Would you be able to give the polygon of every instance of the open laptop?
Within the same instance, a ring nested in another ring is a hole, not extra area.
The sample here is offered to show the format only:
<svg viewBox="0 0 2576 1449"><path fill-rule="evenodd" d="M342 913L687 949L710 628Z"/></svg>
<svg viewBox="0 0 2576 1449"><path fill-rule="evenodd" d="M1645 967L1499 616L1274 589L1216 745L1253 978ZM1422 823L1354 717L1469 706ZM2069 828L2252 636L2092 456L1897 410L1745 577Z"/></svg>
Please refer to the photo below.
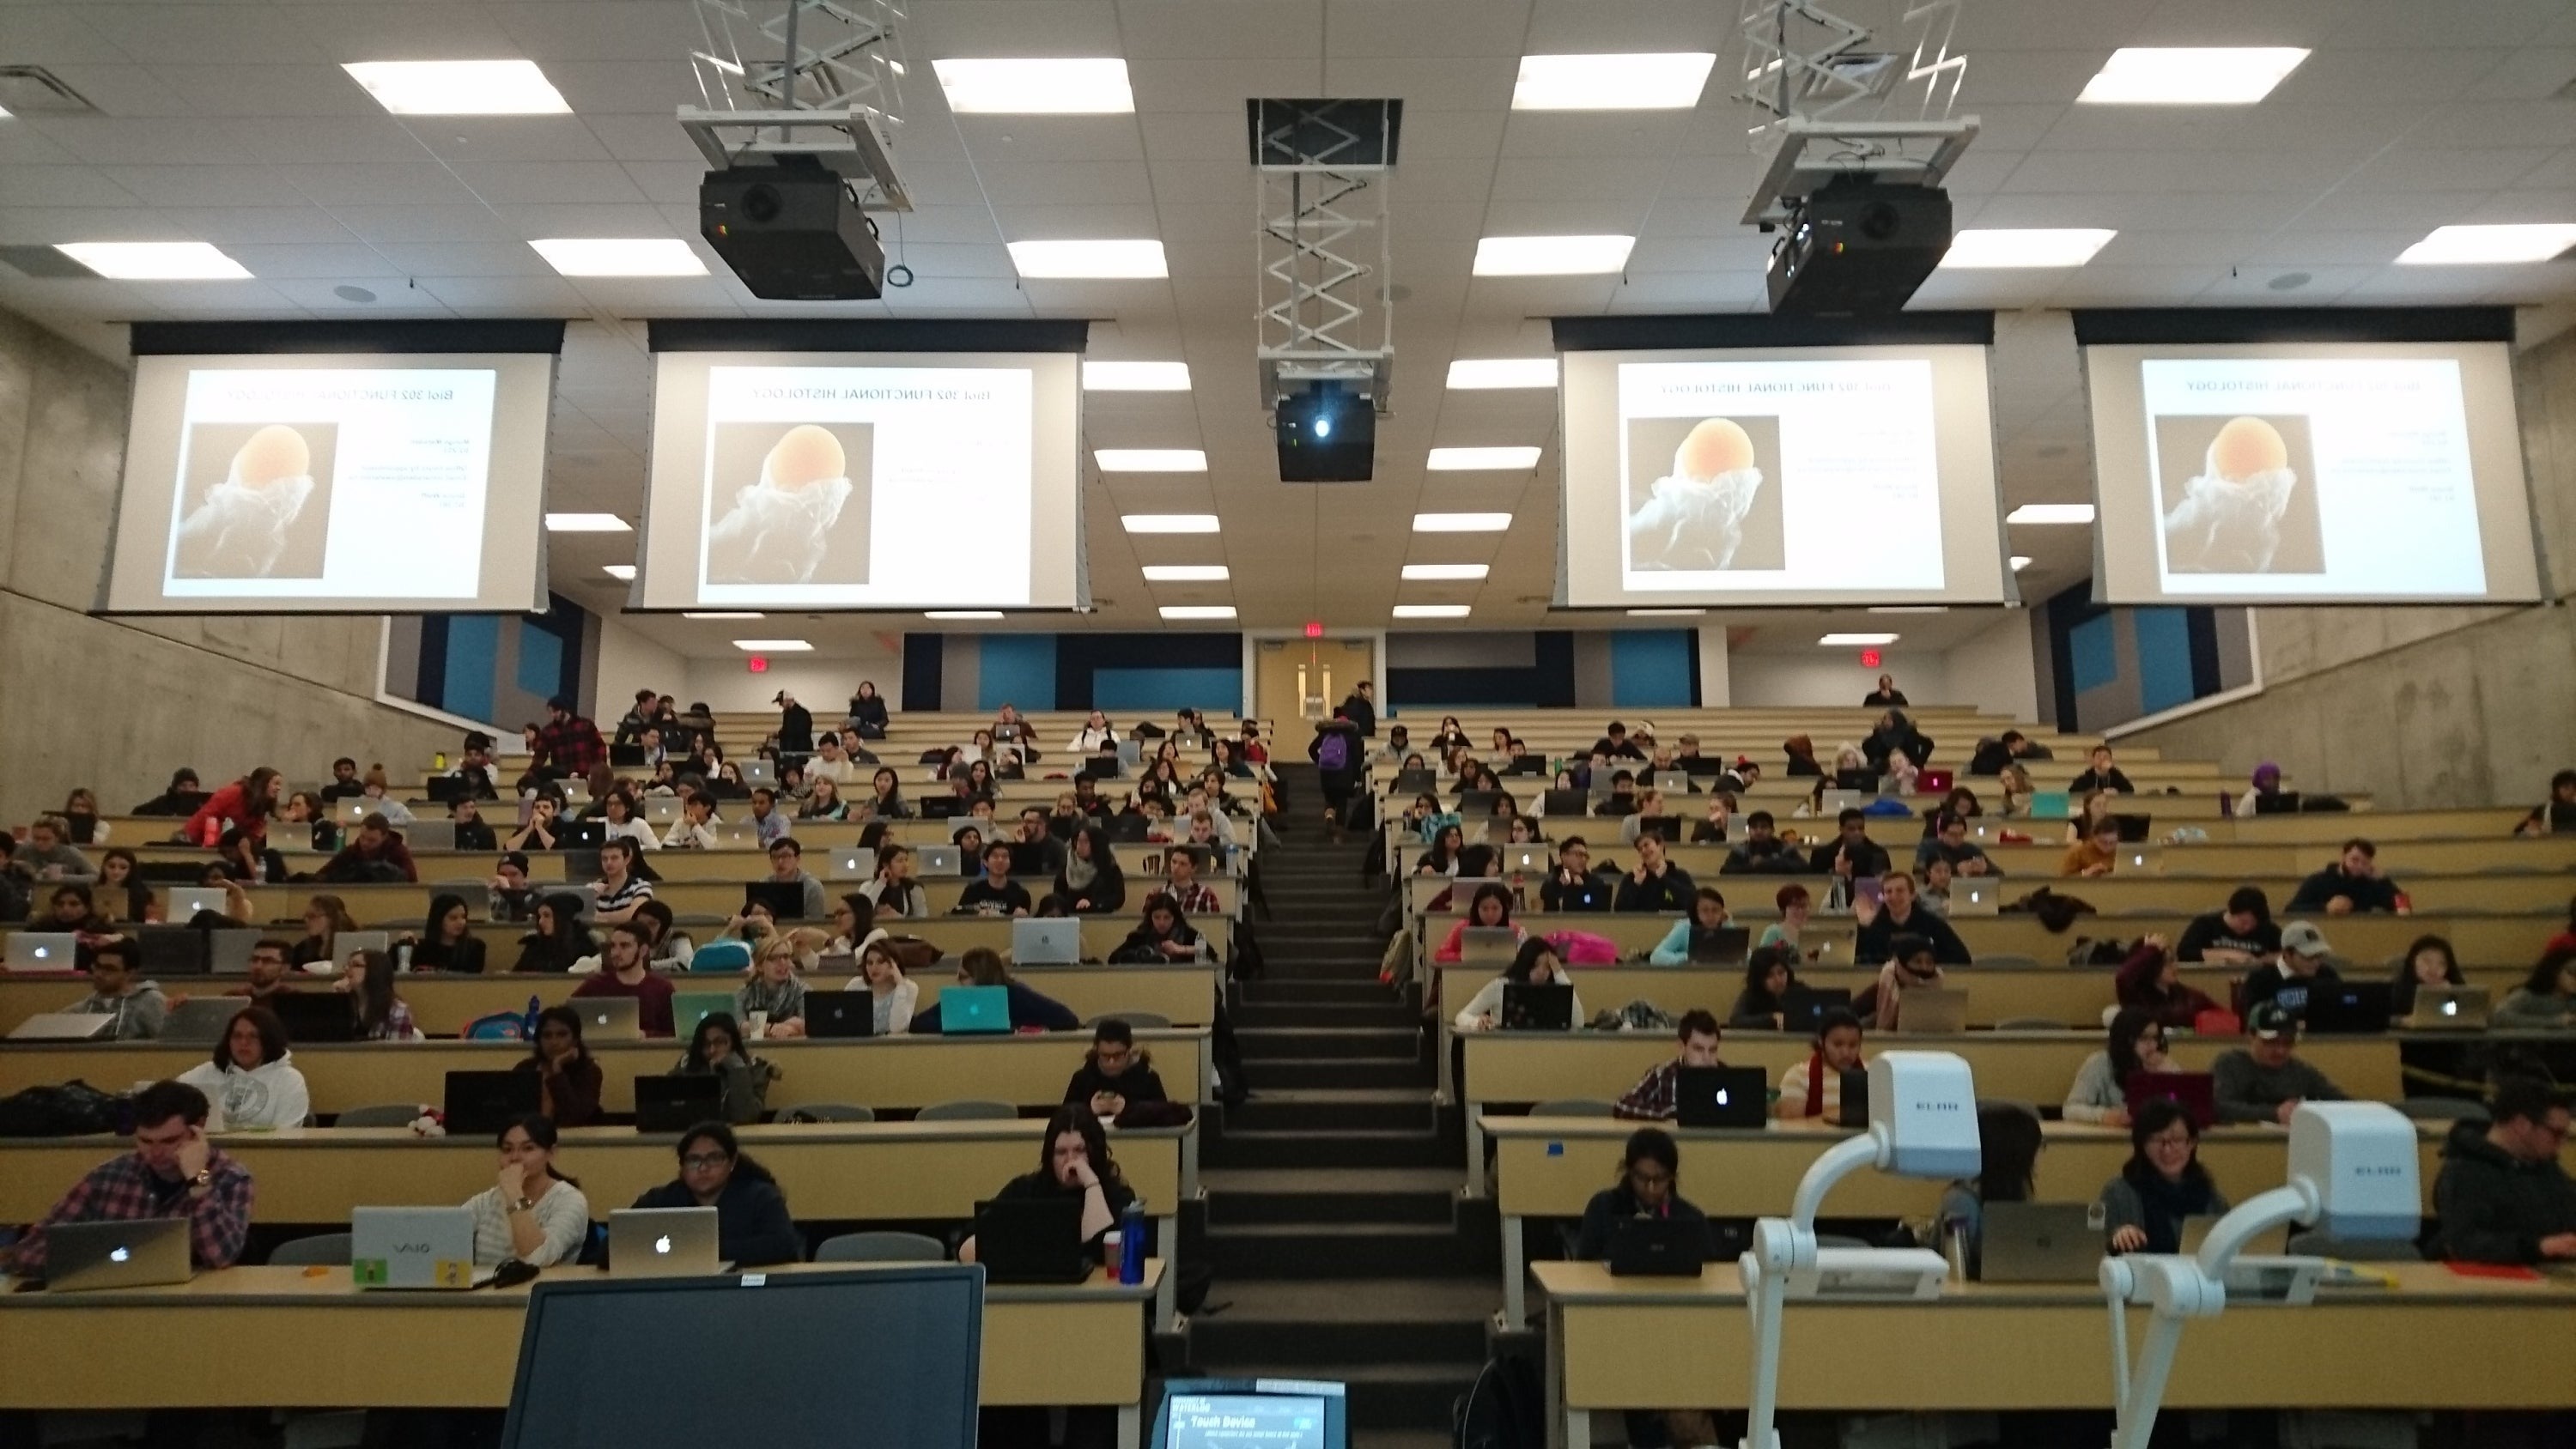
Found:
<svg viewBox="0 0 2576 1449"><path fill-rule="evenodd" d="M176 923L185 923L201 912L212 912L219 915L227 914L228 902L226 893L221 889L191 886L170 888L166 893L164 919Z"/></svg>
<svg viewBox="0 0 2576 1449"><path fill-rule="evenodd" d="M1811 921L1800 937L1800 952L1817 968L1847 968L1853 966L1856 950L1856 930L1847 926L1839 928L1829 924L1821 926Z"/></svg>
<svg viewBox="0 0 2576 1449"><path fill-rule="evenodd" d="M2125 1088L2126 1104L2133 1118L2151 1101L2169 1099L2179 1103L2196 1127L2205 1130L2215 1123L2214 1077L2207 1072L2140 1072L2132 1074Z"/></svg>
<svg viewBox="0 0 2576 1449"><path fill-rule="evenodd" d="M657 827L666 827L680 819L682 812L681 801L675 796L647 796L643 802L643 817L648 823Z"/></svg>
<svg viewBox="0 0 2576 1449"><path fill-rule="evenodd" d="M1491 967L1498 970L1512 962L1519 948L1519 936L1509 927L1482 927L1470 926L1461 931L1460 960L1465 965Z"/></svg>
<svg viewBox="0 0 2576 1449"><path fill-rule="evenodd" d="M1814 1036L1826 1012L1838 1009L1849 1010L1852 994L1848 988L1819 988L1793 985L1782 999L1782 1031L1794 1035Z"/></svg>
<svg viewBox="0 0 2576 1449"><path fill-rule="evenodd" d="M1574 988L1570 985L1548 984L1505 984L1499 1022L1502 1029L1517 1031L1566 1031L1572 1029Z"/></svg>
<svg viewBox="0 0 2576 1449"><path fill-rule="evenodd" d="M2312 985L2301 1017L2304 1031L2323 1034L2374 1034L2388 1031L2393 1013L2389 986L2383 982L2342 981L2330 984Z"/></svg>
<svg viewBox="0 0 2576 1449"><path fill-rule="evenodd" d="M245 974L248 970L253 951L267 933L255 929L219 929L207 932L209 951L209 970L215 974L232 975Z"/></svg>
<svg viewBox="0 0 2576 1449"><path fill-rule="evenodd" d="M2152 831L2152 816L2144 813L2114 813L2111 817L2118 826L2120 841L2124 844L2143 843L2149 839Z"/></svg>
<svg viewBox="0 0 2576 1449"><path fill-rule="evenodd" d="M2001 881L1992 877L1954 877L1949 891L1948 916L1995 916L2001 908L2003 888Z"/></svg>
<svg viewBox="0 0 2576 1449"><path fill-rule="evenodd" d="M976 1261L984 1267L988 1281L997 1284L1079 1283L1087 1279L1094 1268L1081 1233L1081 1198L1055 1196L1043 1198L989 1200L978 1204L975 1216Z"/></svg>
<svg viewBox="0 0 2576 1449"><path fill-rule="evenodd" d="M274 993L267 1003L286 1029L289 1042L297 1046L348 1042L356 1039L356 1018L350 994L332 990Z"/></svg>
<svg viewBox="0 0 2576 1449"><path fill-rule="evenodd" d="M2119 849L2115 872L2124 875L2159 875L2163 873L2163 852L2157 847L2124 843Z"/></svg>
<svg viewBox="0 0 2576 1449"><path fill-rule="evenodd" d="M917 875L924 878L941 877L957 877L960 873L960 848L953 844L940 845L923 845L915 848Z"/></svg>
<svg viewBox="0 0 2576 1449"><path fill-rule="evenodd" d="M1704 936L1695 929L1689 934L1689 964L1696 966L1741 967L1747 959L1751 936L1749 927L1726 926Z"/></svg>
<svg viewBox="0 0 2576 1449"><path fill-rule="evenodd" d="M2033 820L2062 820L2072 816L2072 796L2067 791L2037 791L2030 798L2026 815Z"/></svg>
<svg viewBox="0 0 2576 1449"><path fill-rule="evenodd" d="M1550 870L1553 864L1553 853L1550 847L1542 844L1522 844L1503 846L1501 869L1508 874L1522 875L1543 874Z"/></svg>
<svg viewBox="0 0 2576 1449"><path fill-rule="evenodd" d="M11 935L7 942L6 966L13 971L71 971L77 969L77 939L72 933L19 931Z"/></svg>
<svg viewBox="0 0 2576 1449"><path fill-rule="evenodd" d="M440 820L416 820L402 828L401 833L407 849L414 852L452 852L455 848L456 827L454 821Z"/></svg>
<svg viewBox="0 0 2576 1449"><path fill-rule="evenodd" d="M1676 1072L1676 1125L1687 1128L1721 1128L1760 1129L1766 1126L1769 1102L1767 1074L1761 1067L1684 1067Z"/></svg>
<svg viewBox="0 0 2576 1449"><path fill-rule="evenodd" d="M1919 771L1916 781L1916 793L1933 796L1946 796L1956 784L1955 771L1945 768L1930 768Z"/></svg>
<svg viewBox="0 0 2576 1449"><path fill-rule="evenodd" d="M722 1118L722 1079L710 1073L698 1075L639 1075L633 1079L636 1127L640 1133L681 1133L700 1123Z"/></svg>
<svg viewBox="0 0 2576 1449"><path fill-rule="evenodd" d="M385 952L390 949L391 936L389 932L379 930L342 931L333 936L331 945L332 957L327 970L334 972L341 970L352 956L364 951ZM315 969L308 964L307 971Z"/></svg>
<svg viewBox="0 0 2576 1449"><path fill-rule="evenodd" d="M171 1004L158 1040L166 1043L190 1045L211 1045L222 1038L235 1016L253 1003L246 997L213 996L192 998Z"/></svg>
<svg viewBox="0 0 2576 1449"><path fill-rule="evenodd" d="M117 1017L106 1013L52 1012L32 1014L10 1030L7 1039L15 1041L83 1041L103 1037L113 1026Z"/></svg>
<svg viewBox="0 0 2576 1449"><path fill-rule="evenodd" d="M50 1293L183 1284L191 1278L189 1220L182 1218L154 1218L130 1221L59 1223L46 1229L46 1288Z"/></svg>
<svg viewBox="0 0 2576 1449"><path fill-rule="evenodd" d="M2253 811L2256 815L2291 814L2299 813L2302 807L2302 793L2295 791L2279 791L2268 794L2256 794ZM2555 823L2557 811L2568 810L2576 814L2576 807L2552 805L2553 830L2559 828Z"/></svg>
<svg viewBox="0 0 2576 1449"><path fill-rule="evenodd" d="M766 908L775 920L782 922L803 919L805 911L805 893L801 882L791 881L763 880L744 883L744 908L758 905Z"/></svg>
<svg viewBox="0 0 2576 1449"><path fill-rule="evenodd" d="M2418 987L2413 1012L2403 1023L2411 1029L2483 1029L2488 1023L2490 1011L2490 993L2487 988L2474 986Z"/></svg>
<svg viewBox="0 0 2576 1449"><path fill-rule="evenodd" d="M673 999L674 1032L683 1041L692 1037L699 1022L706 1016L714 1014L737 1015L737 999L735 993L728 991L676 992ZM748 1025L737 1018L737 1027L747 1031Z"/></svg>
<svg viewBox="0 0 2576 1449"><path fill-rule="evenodd" d="M875 851L863 848L835 848L829 852L826 878L837 881L848 880L865 881L874 877L877 862Z"/></svg>
<svg viewBox="0 0 2576 1449"><path fill-rule="evenodd" d="M1817 820L1833 821L1844 809L1861 809L1867 798L1860 790L1840 789L1828 789L1821 793L1816 815Z"/></svg>
<svg viewBox="0 0 2576 1449"><path fill-rule="evenodd" d="M728 1270L731 1265L718 1261L718 1210L712 1206L669 1209L621 1209L610 1212L608 1221L609 1261L611 1276L680 1276L713 1274Z"/></svg>
<svg viewBox="0 0 2576 1449"><path fill-rule="evenodd" d="M774 787L777 782L777 766L773 760L763 757L755 757L741 762L740 773L742 781L746 787Z"/></svg>
<svg viewBox="0 0 2576 1449"><path fill-rule="evenodd" d="M1706 1264L1710 1235L1706 1221L1698 1218L1630 1217L1615 1222L1607 1248L1606 1263L1611 1276L1698 1277Z"/></svg>
<svg viewBox="0 0 2576 1449"><path fill-rule="evenodd" d="M874 994L866 990L814 991L806 995L804 1020L807 1037L818 1040L866 1038L875 1035Z"/></svg>
<svg viewBox="0 0 2576 1449"><path fill-rule="evenodd" d="M1988 1283L2095 1283L2106 1248L2106 1231L2100 1204L2020 1202L1988 1202L1983 1207L1980 1281Z"/></svg>
<svg viewBox="0 0 2576 1449"><path fill-rule="evenodd" d="M641 1000L633 997L597 996L575 998L564 1003L581 1015L583 1039L588 1043L641 1040L643 1036L640 1020Z"/></svg>
<svg viewBox="0 0 2576 1449"><path fill-rule="evenodd" d="M467 1290L491 1280L495 1269L474 1264L474 1224L470 1207L359 1207L352 1208L350 1265L353 1284L360 1289Z"/></svg>
<svg viewBox="0 0 2576 1449"><path fill-rule="evenodd" d="M1013 920L1011 930L1011 961L1016 966L1043 965L1074 965L1080 962L1080 921L1068 918L1022 918Z"/></svg>
<svg viewBox="0 0 2576 1449"><path fill-rule="evenodd" d="M184 926L148 925L135 928L132 934L141 975L154 979L203 974L207 971L207 951L205 933Z"/></svg>
<svg viewBox="0 0 2576 1449"><path fill-rule="evenodd" d="M942 990L938 999L942 1035L1007 1034L1011 1029L1007 986L951 986Z"/></svg>
<svg viewBox="0 0 2576 1449"><path fill-rule="evenodd" d="M1908 986L1901 992L1898 1002L1897 1031L1904 1034L1925 1035L1958 1035L1966 1030L1968 992L1963 989L1935 988Z"/></svg>
<svg viewBox="0 0 2576 1449"><path fill-rule="evenodd" d="M446 1133L451 1137L490 1138L504 1131L512 1120L539 1112L541 1080L537 1071L450 1071L445 1074L443 1085L443 1119Z"/></svg>

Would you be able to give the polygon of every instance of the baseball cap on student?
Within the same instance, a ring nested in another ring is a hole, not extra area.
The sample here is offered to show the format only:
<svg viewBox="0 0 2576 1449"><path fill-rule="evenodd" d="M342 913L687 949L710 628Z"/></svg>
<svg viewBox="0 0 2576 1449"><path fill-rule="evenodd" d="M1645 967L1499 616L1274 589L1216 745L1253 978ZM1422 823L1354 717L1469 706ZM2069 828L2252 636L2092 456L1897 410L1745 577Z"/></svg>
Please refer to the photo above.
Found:
<svg viewBox="0 0 2576 1449"><path fill-rule="evenodd" d="M2313 958L2329 955L2331 949L2322 931L2313 923L2302 921L2291 923L2283 928L2281 938L2282 950Z"/></svg>
<svg viewBox="0 0 2576 1449"><path fill-rule="evenodd" d="M2298 1029L2296 1019L2292 1013L2275 1002L2262 1002L2251 1008L2246 1019L2249 1035L2264 1040L2276 1040L2286 1036L2295 1037Z"/></svg>

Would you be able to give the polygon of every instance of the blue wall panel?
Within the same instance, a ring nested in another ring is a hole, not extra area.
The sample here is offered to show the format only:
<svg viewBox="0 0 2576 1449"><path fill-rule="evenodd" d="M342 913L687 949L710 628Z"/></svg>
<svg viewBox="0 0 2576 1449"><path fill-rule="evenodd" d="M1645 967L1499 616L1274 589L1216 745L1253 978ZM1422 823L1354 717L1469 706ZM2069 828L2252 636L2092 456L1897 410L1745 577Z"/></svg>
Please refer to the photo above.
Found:
<svg viewBox="0 0 2576 1449"><path fill-rule="evenodd" d="M516 679L519 688L540 698L551 698L561 689L563 641L548 630L525 624L516 631L517 641Z"/></svg>
<svg viewBox="0 0 2576 1449"><path fill-rule="evenodd" d="M1650 631L1614 631L1609 635L1612 703L1615 708L1690 707L1696 703L1692 686L1693 635L1687 630L1658 630Z"/></svg>
<svg viewBox="0 0 2576 1449"><path fill-rule="evenodd" d="M424 702L471 719L492 719L495 700L498 649L502 616L493 615L459 615L448 618L444 698ZM554 686L550 678L545 687L550 694Z"/></svg>
<svg viewBox="0 0 2576 1449"><path fill-rule="evenodd" d="M2196 698L2191 631L2187 609L2178 607L2138 608L2131 615L2139 672L2142 711L2152 713L2184 704Z"/></svg>
<svg viewBox="0 0 2576 1449"><path fill-rule="evenodd" d="M978 710L990 712L1009 702L1023 711L1051 711L1057 707L1056 636L1049 634L987 634L979 640Z"/></svg>
<svg viewBox="0 0 2576 1449"><path fill-rule="evenodd" d="M1091 674L1091 706L1121 719L1132 714L1167 714L1184 707L1199 708L1214 716L1239 712L1243 689L1243 673L1238 666L1230 668L1097 668Z"/></svg>
<svg viewBox="0 0 2576 1449"><path fill-rule="evenodd" d="M2073 692L2077 694L2114 683L2119 678L2120 670L2114 616L2105 613L2076 624L2067 633L2069 671Z"/></svg>

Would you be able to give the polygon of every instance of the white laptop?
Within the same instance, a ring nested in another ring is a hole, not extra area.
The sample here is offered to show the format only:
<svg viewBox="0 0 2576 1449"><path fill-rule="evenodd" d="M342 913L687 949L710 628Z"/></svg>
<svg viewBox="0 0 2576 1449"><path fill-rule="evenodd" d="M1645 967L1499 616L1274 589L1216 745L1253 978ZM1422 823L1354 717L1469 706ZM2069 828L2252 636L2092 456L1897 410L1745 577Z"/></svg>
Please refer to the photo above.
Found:
<svg viewBox="0 0 2576 1449"><path fill-rule="evenodd" d="M582 1016L582 1034L586 1042L642 1040L643 1034L640 1023L640 999L631 997L598 996L573 998L565 1003Z"/></svg>
<svg viewBox="0 0 2576 1449"><path fill-rule="evenodd" d="M647 796L643 803L644 818L652 825L666 827L680 818L682 814L681 801L675 796Z"/></svg>
<svg viewBox="0 0 2576 1449"><path fill-rule="evenodd" d="M1080 961L1080 921L1068 918L1020 918L1012 921L1012 960L1014 965L1073 965Z"/></svg>
<svg viewBox="0 0 2576 1449"><path fill-rule="evenodd" d="M922 877L955 877L961 873L959 848L953 844L943 845L927 845L916 847L917 874Z"/></svg>
<svg viewBox="0 0 2576 1449"><path fill-rule="evenodd" d="M47 1292L62 1292L184 1284L190 1280L192 1269L188 1219L172 1217L122 1221L59 1223L46 1230Z"/></svg>
<svg viewBox="0 0 2576 1449"><path fill-rule="evenodd" d="M455 847L455 822L443 820L416 820L400 829L407 849L413 851L453 851Z"/></svg>
<svg viewBox="0 0 2576 1449"><path fill-rule="evenodd" d="M867 881L874 876L876 865L876 852L864 848L834 848L829 854L826 879Z"/></svg>
<svg viewBox="0 0 2576 1449"><path fill-rule="evenodd" d="M670 1209L623 1209L610 1212L608 1227L611 1276L706 1275L725 1271L731 1266L718 1260L719 1234L716 1207Z"/></svg>
<svg viewBox="0 0 2576 1449"><path fill-rule="evenodd" d="M116 1017L108 1013L52 1012L31 1015L9 1031L7 1039L15 1041L79 1041L95 1039L105 1035L114 1024Z"/></svg>
<svg viewBox="0 0 2576 1449"><path fill-rule="evenodd" d="M1543 845L1506 845L1503 851L1503 869L1510 874L1542 874L1551 869L1553 858L1550 847Z"/></svg>
<svg viewBox="0 0 2576 1449"><path fill-rule="evenodd" d="M1996 915L2000 908L2003 888L2000 881L1991 877L1954 877L1950 888L1948 914L1953 917Z"/></svg>
<svg viewBox="0 0 2576 1449"><path fill-rule="evenodd" d="M741 762L740 774L744 784L748 787L775 786L777 779L776 763L768 758L758 757Z"/></svg>
<svg viewBox="0 0 2576 1449"><path fill-rule="evenodd" d="M353 1207L351 1211L351 1270L354 1286L366 1289L465 1290L491 1280L494 1269L475 1267L473 1213L467 1207Z"/></svg>
<svg viewBox="0 0 2576 1449"><path fill-rule="evenodd" d="M8 969L26 971L68 971L77 969L77 938L69 933L56 933L21 931L8 938L6 961Z"/></svg>
<svg viewBox="0 0 2576 1449"><path fill-rule="evenodd" d="M349 796L332 802L332 818L334 822L344 826L355 826L377 807L364 796Z"/></svg>
<svg viewBox="0 0 2576 1449"><path fill-rule="evenodd" d="M2119 856L2115 871L2121 874L2157 875L2162 873L2162 850L2150 845L2124 844L2119 847Z"/></svg>
<svg viewBox="0 0 2576 1449"><path fill-rule="evenodd" d="M186 923L202 910L224 915L228 905L226 893L220 889L201 887L171 887L167 893L163 919L175 923Z"/></svg>
<svg viewBox="0 0 2576 1449"><path fill-rule="evenodd" d="M1500 968L1509 964L1519 950L1519 937L1508 927L1470 927L1461 932L1461 964Z"/></svg>
<svg viewBox="0 0 2576 1449"><path fill-rule="evenodd" d="M1830 789L1822 792L1818 805L1815 818L1829 820L1837 818L1844 809L1861 809L1867 798L1861 791Z"/></svg>

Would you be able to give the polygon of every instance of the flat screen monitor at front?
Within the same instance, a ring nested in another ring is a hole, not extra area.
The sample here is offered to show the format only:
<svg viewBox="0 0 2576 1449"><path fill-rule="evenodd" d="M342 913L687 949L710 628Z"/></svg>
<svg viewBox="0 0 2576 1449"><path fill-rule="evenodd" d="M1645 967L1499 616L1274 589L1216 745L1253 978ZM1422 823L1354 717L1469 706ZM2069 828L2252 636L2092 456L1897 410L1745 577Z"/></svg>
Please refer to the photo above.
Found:
<svg viewBox="0 0 2576 1449"><path fill-rule="evenodd" d="M2112 603L2420 602L2529 601L2538 597L2538 578L2507 349L2501 344L2272 345L2196 346L2103 345L2086 349L2099 505L2097 597Z"/></svg>
<svg viewBox="0 0 2576 1449"><path fill-rule="evenodd" d="M1289 1381L1176 1381L1170 1387L1152 1437L1152 1449L1347 1449L1347 1428L1342 1388L1333 1384L1306 1384Z"/></svg>

